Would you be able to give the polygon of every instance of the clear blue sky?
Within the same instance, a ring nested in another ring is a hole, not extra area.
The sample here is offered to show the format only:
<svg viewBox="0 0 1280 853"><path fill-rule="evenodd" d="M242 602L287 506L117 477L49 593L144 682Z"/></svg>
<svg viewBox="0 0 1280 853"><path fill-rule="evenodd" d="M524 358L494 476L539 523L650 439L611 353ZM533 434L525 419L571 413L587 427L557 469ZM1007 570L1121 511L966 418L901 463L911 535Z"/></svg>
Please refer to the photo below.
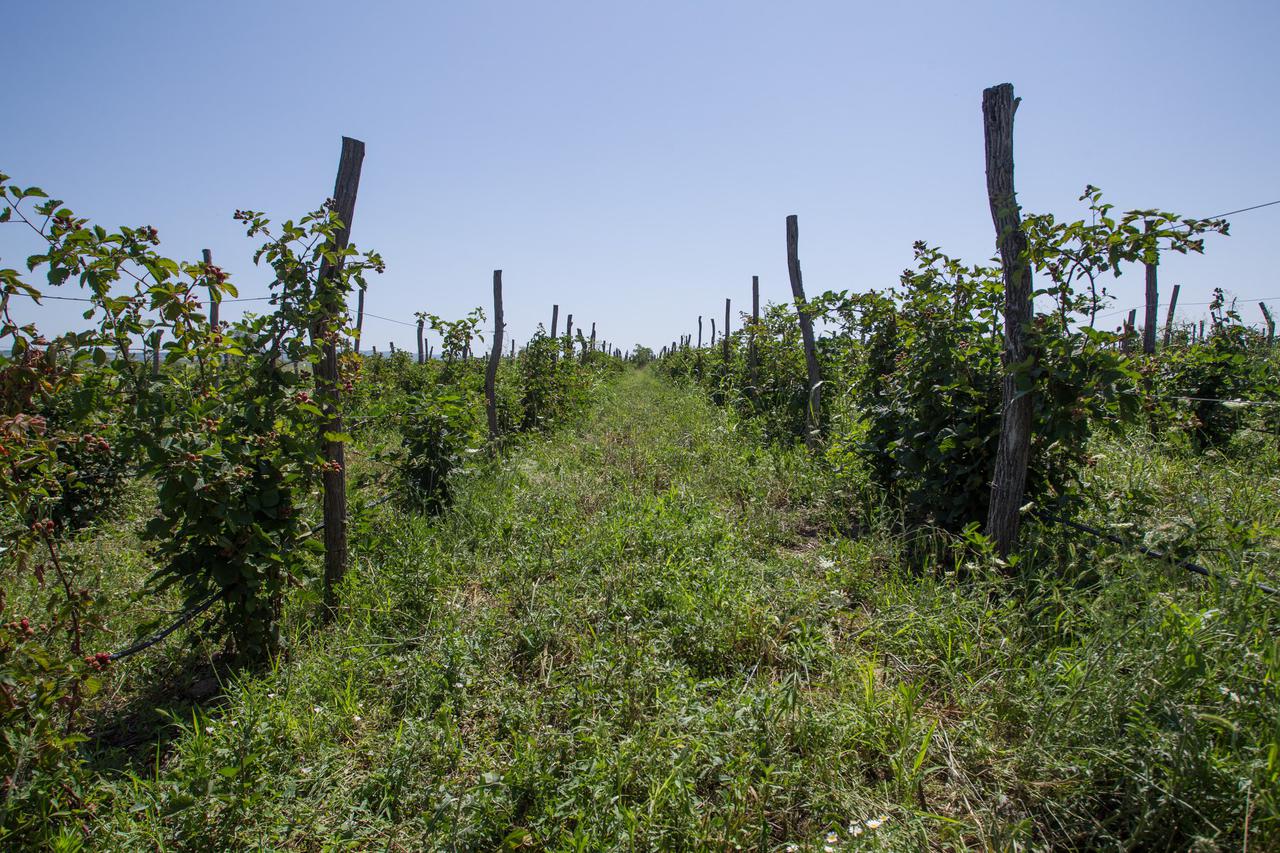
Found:
<svg viewBox="0 0 1280 853"><path fill-rule="evenodd" d="M788 299L783 219L798 213L807 290L888 287L911 261L911 241L923 238L971 262L990 258L995 244L985 196L980 106L984 86L1011 81L1023 100L1016 122L1017 187L1025 210L1075 216L1084 184L1098 184L1120 208L1158 206L1199 217L1280 198L1277 34L1280 3L963 3L597 2L408 3L244 2L7 3L0 171L41 186L104 225L153 223L169 256L194 260L208 246L247 296L265 293L265 279L232 212L241 206L294 217L329 195L343 133L368 145L352 240L383 252L389 271L371 282L368 311L408 321L416 309L455 317L490 300L491 270L504 269L509 331L523 341L556 303L616 343L658 346L696 327L696 315L721 316L726 295L748 307L751 275L760 274L764 300ZM1280 296L1273 255L1280 224L1280 205L1232 218L1232 237L1211 239L1205 257L1169 258L1160 269L1164 291L1181 282L1185 317L1198 318L1215 285L1242 298L1246 319L1258 321L1257 298ZM365 340L411 347L414 330L370 317ZM32 246L11 226L0 230L0 262L16 267ZM78 318L70 303L48 303L38 311L42 326L57 331ZM1137 269L1114 283L1120 309L1141 303L1142 278Z"/></svg>

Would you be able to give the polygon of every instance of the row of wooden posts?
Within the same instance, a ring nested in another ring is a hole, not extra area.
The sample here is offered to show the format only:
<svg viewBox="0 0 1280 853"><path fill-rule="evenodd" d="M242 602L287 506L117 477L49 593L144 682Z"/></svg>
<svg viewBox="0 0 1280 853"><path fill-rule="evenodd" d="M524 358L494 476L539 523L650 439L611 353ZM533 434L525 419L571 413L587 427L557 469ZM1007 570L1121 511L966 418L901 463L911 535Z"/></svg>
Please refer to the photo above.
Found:
<svg viewBox="0 0 1280 853"><path fill-rule="evenodd" d="M323 407L318 427L323 458L329 463L323 475L324 594L326 607L331 614L337 606L337 588L345 575L348 562L348 538L344 433L340 393L339 358L340 343L331 337L322 342L321 358L315 370L316 387ZM333 239L333 251L321 264L318 278L322 281L339 273L343 251L349 242L365 149L364 142L344 136L333 193L334 208L343 224ZM494 333L485 374L485 394L488 424L491 439L497 437L496 378L505 338L501 269L493 271ZM363 289L358 292L357 313L352 345L358 353L363 326L365 293ZM419 362L425 362L430 356L430 349L424 349L424 325L421 320L417 325ZM158 371L160 340L158 331L153 341L153 369ZM329 319L336 321L345 308L338 300L325 307L334 313ZM593 322L589 341L584 342L584 349L596 350L596 328ZM210 322L215 328L219 322L217 301L211 303ZM555 338L559 306L553 307L551 337ZM572 315L568 315L566 338L572 342ZM211 252L204 250L204 262L211 264ZM610 343L604 342L601 350L610 351ZM511 341L511 355L515 356L515 343ZM621 350L612 349L613 355L622 356ZM337 257L336 264L329 262L328 257Z"/></svg>
<svg viewBox="0 0 1280 853"><path fill-rule="evenodd" d="M1002 363L1006 366L1023 362L1028 356L1027 330L1032 320L1032 269L1026 259L1027 239L1022 229L1014 184L1013 121L1020 99L1015 98L1011 83L984 89L982 102L986 174L989 206L996 235L1005 289ZM1002 418L985 532L1002 556L1010 555L1016 543L1030 454L1033 399L1030 395L1018 395L1013 375L1007 372L1002 385ZM798 220L794 214L785 219L788 273L802 335L809 391L806 437L811 448L820 440L822 378L816 354L812 318L805 308L806 302L798 253ZM1159 304L1157 260L1145 264L1146 286L1142 348L1147 354L1155 353ZM1173 286L1164 329L1164 345L1170 345L1180 285ZM1127 349L1135 335L1136 309L1130 311L1123 328L1122 345ZM730 299L726 299L722 341L726 362L729 356ZM1267 304L1259 302L1266 324L1267 344L1274 343L1275 323ZM759 321L759 278L753 277L752 326ZM691 345L691 333L662 348L662 356ZM754 347L748 335L749 368L754 373ZM703 318L699 315L697 347L702 348ZM716 340L715 319L711 320L713 348ZM1204 321L1200 322L1200 339L1204 338Z"/></svg>

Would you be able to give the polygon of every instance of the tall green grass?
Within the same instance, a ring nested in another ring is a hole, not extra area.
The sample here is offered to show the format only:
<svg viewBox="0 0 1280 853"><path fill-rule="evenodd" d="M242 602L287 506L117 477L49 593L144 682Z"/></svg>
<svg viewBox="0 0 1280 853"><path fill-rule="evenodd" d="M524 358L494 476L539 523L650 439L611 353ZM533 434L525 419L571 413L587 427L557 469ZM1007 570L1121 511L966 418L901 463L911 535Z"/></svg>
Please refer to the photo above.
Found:
<svg viewBox="0 0 1280 853"><path fill-rule="evenodd" d="M1049 528L1030 528L1026 552L1012 574L964 543L907 538L870 487L837 486L801 449L773 449L699 396L638 371L606 390L584 424L543 439L460 480L453 509L434 519L386 507L358 538L338 620L323 630L292 606L285 655L270 672L228 681L222 700L174 713L172 736L142 762L99 748L95 820L86 827L85 849L787 850L1189 850L1280 848L1280 654L1273 601ZM1243 571L1273 557L1276 491L1154 446L1115 443L1098 447L1096 507L1103 514L1111 493L1147 492L1162 525L1187 513L1210 536L1178 543L1237 542L1211 558ZM1248 522L1262 532L1245 543L1226 534Z"/></svg>

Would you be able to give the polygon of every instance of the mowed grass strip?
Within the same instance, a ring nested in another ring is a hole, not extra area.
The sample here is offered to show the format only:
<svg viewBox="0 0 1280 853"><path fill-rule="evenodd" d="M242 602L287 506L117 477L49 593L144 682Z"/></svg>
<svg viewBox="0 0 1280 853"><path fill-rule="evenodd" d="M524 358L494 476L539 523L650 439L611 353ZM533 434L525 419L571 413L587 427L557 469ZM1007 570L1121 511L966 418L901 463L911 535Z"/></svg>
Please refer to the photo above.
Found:
<svg viewBox="0 0 1280 853"><path fill-rule="evenodd" d="M124 849L667 850L1088 849L1128 838L1153 850L1238 839L1247 814L1256 846L1276 838L1277 718L1280 658L1269 616L1246 591L1205 587L1120 555L1097 560L1088 579L1062 571L1082 557L1047 537L1016 583L979 558L922 557L892 525L892 513L853 525L804 450L765 448L697 393L635 371L608 388L585 421L460 478L454 509L435 519L388 506L357 539L342 614L331 629L298 619L276 669L228 684L223 703L193 715L147 773L101 776L103 806L92 830L96 847Z"/></svg>

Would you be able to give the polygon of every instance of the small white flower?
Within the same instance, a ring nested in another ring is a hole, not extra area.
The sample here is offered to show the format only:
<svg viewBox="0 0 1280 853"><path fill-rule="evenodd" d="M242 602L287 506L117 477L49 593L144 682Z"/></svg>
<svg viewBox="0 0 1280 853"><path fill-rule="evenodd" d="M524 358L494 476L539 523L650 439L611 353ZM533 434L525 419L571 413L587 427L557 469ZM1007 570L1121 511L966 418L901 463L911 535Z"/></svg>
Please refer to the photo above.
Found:
<svg viewBox="0 0 1280 853"><path fill-rule="evenodd" d="M236 720L232 720L228 722L230 726L234 727L238 725L238 721Z"/></svg>
<svg viewBox="0 0 1280 853"><path fill-rule="evenodd" d="M361 722L362 718L360 715L354 715L353 717L353 721L357 723Z"/></svg>
<svg viewBox="0 0 1280 853"><path fill-rule="evenodd" d="M881 816L866 821L866 827L873 830L878 828L890 819L885 815L881 815Z"/></svg>
<svg viewBox="0 0 1280 853"><path fill-rule="evenodd" d="M786 853L798 853L798 846L794 844L788 844L786 848Z"/></svg>
<svg viewBox="0 0 1280 853"><path fill-rule="evenodd" d="M277 697L277 693L271 692L266 694L267 698L273 700Z"/></svg>
<svg viewBox="0 0 1280 853"><path fill-rule="evenodd" d="M835 564L834 561L827 558L819 558L818 561L819 567L823 569L829 569L833 568Z"/></svg>
<svg viewBox="0 0 1280 853"><path fill-rule="evenodd" d="M458 681L453 684L455 689L461 689L463 686L463 682L459 681Z"/></svg>
<svg viewBox="0 0 1280 853"><path fill-rule="evenodd" d="M214 733L214 727L211 725L205 727L205 732L210 735Z"/></svg>
<svg viewBox="0 0 1280 853"><path fill-rule="evenodd" d="M300 767L300 772L304 775L309 775L311 771L309 767Z"/></svg>
<svg viewBox="0 0 1280 853"><path fill-rule="evenodd" d="M322 707L317 705L313 707L313 713L318 714L322 713L323 710Z"/></svg>
<svg viewBox="0 0 1280 853"><path fill-rule="evenodd" d="M826 845L836 845L839 841L838 835L833 831L827 834L826 839Z"/></svg>

